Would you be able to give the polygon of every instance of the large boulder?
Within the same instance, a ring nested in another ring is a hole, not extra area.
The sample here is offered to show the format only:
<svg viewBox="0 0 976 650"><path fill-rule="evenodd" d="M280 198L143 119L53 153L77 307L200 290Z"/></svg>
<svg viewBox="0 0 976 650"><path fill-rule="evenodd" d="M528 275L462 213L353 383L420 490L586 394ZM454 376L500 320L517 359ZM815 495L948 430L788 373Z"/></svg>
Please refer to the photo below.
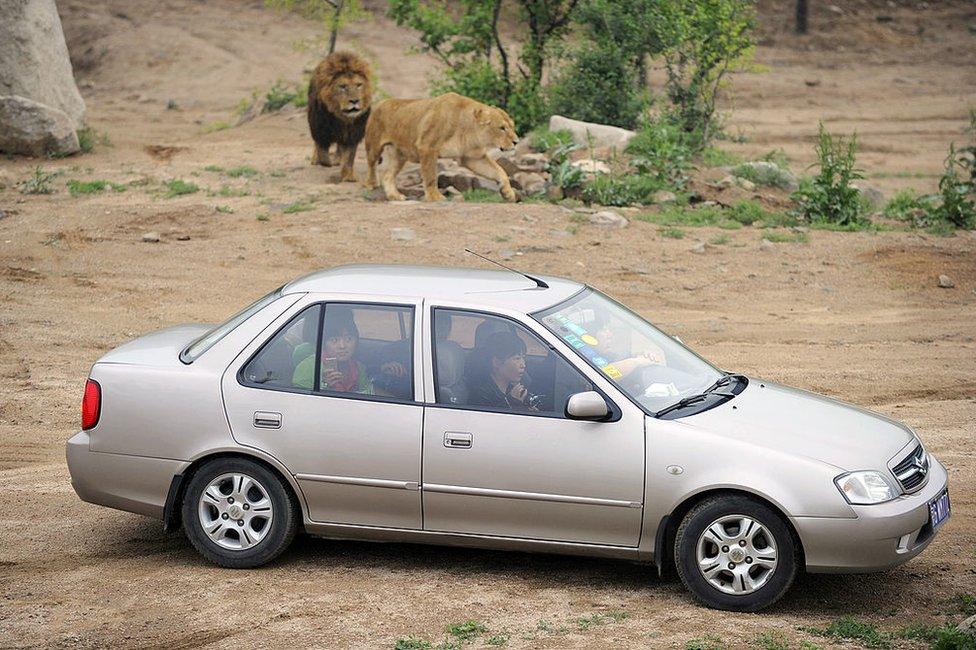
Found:
<svg viewBox="0 0 976 650"><path fill-rule="evenodd" d="M66 155L78 152L80 148L74 124L67 114L59 110L20 96L0 96L0 151L31 156Z"/></svg>
<svg viewBox="0 0 976 650"><path fill-rule="evenodd" d="M575 120L554 114L550 119L549 126L550 131L566 130L572 134L574 142L585 146L602 147L615 147L619 151L623 150L635 133L619 127Z"/></svg>
<svg viewBox="0 0 976 650"><path fill-rule="evenodd" d="M54 0L2 0L0 4L0 95L14 95L34 101L60 111L68 116L76 130L84 124L85 104L76 86L61 23Z"/></svg>

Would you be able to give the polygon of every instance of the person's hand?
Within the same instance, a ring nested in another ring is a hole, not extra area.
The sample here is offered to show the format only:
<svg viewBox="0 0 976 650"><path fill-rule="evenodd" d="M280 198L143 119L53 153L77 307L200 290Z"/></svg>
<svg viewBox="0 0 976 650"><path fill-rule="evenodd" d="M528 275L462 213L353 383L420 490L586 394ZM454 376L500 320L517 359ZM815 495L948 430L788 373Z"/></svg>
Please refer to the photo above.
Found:
<svg viewBox="0 0 976 650"><path fill-rule="evenodd" d="M323 376L323 386L330 386L334 385L338 383L342 380L343 376L342 372L338 370L326 370Z"/></svg>
<svg viewBox="0 0 976 650"><path fill-rule="evenodd" d="M647 365L655 364L656 365L665 365L665 358L662 352L658 349L650 349L643 352L639 357L645 360Z"/></svg>
<svg viewBox="0 0 976 650"><path fill-rule="evenodd" d="M387 362L382 364L380 368L382 373L391 375L398 378L406 376L406 369L400 362Z"/></svg>
<svg viewBox="0 0 976 650"><path fill-rule="evenodd" d="M528 392L525 386L520 383L518 383L513 386L509 392L509 396L516 400L520 402L524 402Z"/></svg>

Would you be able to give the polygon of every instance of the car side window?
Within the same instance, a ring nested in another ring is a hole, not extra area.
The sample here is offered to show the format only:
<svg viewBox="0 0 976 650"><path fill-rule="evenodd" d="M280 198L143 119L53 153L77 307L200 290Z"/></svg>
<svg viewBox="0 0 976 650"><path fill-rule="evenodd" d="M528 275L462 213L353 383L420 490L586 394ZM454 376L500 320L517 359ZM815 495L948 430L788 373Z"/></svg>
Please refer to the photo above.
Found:
<svg viewBox="0 0 976 650"><path fill-rule="evenodd" d="M321 305L313 305L303 310L281 329L248 363L243 370L243 376L247 383L269 388L282 388L286 389L301 388L312 389L311 380L305 385L295 384L296 369L303 360L314 355L317 343Z"/></svg>
<svg viewBox="0 0 976 650"><path fill-rule="evenodd" d="M566 402L571 394L595 389L593 385L576 369L527 328L509 319L476 312L435 309L433 324L435 372L435 398L437 403L480 409L510 411L553 416L564 416Z"/></svg>

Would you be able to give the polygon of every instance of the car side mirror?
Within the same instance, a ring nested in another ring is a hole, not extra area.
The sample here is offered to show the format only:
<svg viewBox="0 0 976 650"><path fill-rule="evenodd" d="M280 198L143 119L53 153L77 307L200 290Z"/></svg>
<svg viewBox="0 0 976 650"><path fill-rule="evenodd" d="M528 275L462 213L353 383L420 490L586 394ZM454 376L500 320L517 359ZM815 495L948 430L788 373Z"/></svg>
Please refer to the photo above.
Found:
<svg viewBox="0 0 976 650"><path fill-rule="evenodd" d="M603 397L597 391L588 391L577 393L570 396L566 405L566 413L568 417L572 419L591 420L601 420L607 417L610 412L609 406Z"/></svg>

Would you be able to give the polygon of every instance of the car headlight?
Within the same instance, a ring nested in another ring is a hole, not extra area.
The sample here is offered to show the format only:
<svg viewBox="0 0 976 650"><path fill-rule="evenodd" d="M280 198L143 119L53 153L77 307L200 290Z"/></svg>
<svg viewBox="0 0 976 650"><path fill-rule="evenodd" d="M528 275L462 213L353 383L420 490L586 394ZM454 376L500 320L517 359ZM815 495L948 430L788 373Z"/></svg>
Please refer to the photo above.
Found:
<svg viewBox="0 0 976 650"><path fill-rule="evenodd" d="M865 505L876 504L892 500L897 497L899 493L896 489L882 473L875 471L857 471L838 476L834 481L843 496L850 504L859 505Z"/></svg>

